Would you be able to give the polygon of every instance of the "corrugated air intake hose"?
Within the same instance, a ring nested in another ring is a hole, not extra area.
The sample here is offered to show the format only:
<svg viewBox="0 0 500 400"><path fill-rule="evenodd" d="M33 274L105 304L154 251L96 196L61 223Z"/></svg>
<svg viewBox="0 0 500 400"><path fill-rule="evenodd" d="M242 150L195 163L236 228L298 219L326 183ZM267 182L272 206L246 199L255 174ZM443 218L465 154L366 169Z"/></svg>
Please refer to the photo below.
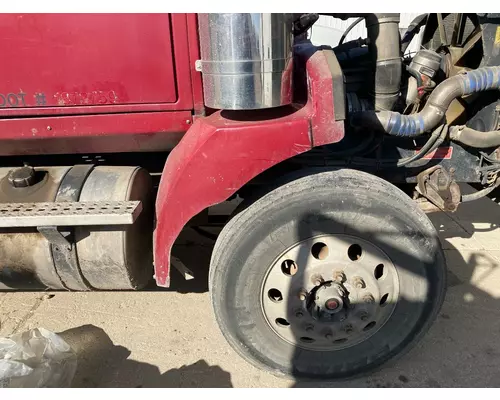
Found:
<svg viewBox="0 0 500 400"><path fill-rule="evenodd" d="M375 129L382 130L391 135L402 137L415 137L431 130L441 123L450 104L455 98L462 96L493 89L500 89L500 66L479 68L461 75L457 75L447 79L438 85L431 94L424 107L420 112L410 115L404 115L397 112L389 111L367 111L356 113L351 116L351 124L356 127L370 127Z"/></svg>

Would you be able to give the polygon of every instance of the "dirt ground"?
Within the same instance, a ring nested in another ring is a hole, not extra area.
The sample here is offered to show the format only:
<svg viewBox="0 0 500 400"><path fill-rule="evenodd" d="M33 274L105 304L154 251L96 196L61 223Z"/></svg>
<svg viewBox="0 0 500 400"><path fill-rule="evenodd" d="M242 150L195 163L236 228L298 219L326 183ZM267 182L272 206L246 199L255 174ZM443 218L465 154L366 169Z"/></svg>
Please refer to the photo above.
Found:
<svg viewBox="0 0 500 400"><path fill-rule="evenodd" d="M314 386L339 387L500 387L500 227L500 206L488 198L460 206L456 214L434 213L429 215L439 231L448 262L449 273L447 297L437 321L422 341L404 357L370 376L340 383L297 382L276 377L253 367L240 358L225 342L214 321L207 289L207 272L212 242L191 231L185 231L173 252L197 275L194 281L184 281L177 271L172 271L172 287L167 290L152 289L144 292L108 292L86 293L49 292L43 293L14 292L0 293L0 337L35 327L43 327L62 334L78 354L78 369L73 383L75 387L300 387Z"/></svg>

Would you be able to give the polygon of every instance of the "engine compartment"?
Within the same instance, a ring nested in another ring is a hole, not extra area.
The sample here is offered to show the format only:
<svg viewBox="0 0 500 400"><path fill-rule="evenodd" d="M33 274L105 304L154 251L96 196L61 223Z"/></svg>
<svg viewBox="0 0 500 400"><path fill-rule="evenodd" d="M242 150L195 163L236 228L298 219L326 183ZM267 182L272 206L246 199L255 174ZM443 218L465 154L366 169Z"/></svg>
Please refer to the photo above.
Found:
<svg viewBox="0 0 500 400"><path fill-rule="evenodd" d="M417 183L425 171L439 166L439 173L444 174L450 182L477 182L490 188L499 184L497 177L499 164L497 148L500 144L499 119L499 45L493 42L500 20L496 14L423 14L417 17L403 34L379 27L397 23L399 14L327 14L332 17L343 19L359 17L354 23L365 18L369 36L346 42L342 41L354 24L349 27L337 46L333 49L341 68L344 80L346 119L345 137L341 142L313 150L294 161L310 165L348 166L378 174L395 183L411 182ZM420 48L416 53L405 53L410 42L422 29L423 33ZM380 57L387 57L394 63L400 62L400 72L385 60L380 61ZM398 83L397 95L392 94L390 84ZM308 39L302 32L299 41L304 46ZM398 54L395 60L387 54Z"/></svg>

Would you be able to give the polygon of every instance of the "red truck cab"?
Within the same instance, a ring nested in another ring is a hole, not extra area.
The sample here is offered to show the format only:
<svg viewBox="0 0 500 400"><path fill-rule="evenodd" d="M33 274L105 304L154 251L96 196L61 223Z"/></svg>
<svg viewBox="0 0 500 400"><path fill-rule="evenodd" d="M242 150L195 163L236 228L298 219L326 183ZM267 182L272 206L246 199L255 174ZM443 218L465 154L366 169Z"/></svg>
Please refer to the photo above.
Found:
<svg viewBox="0 0 500 400"><path fill-rule="evenodd" d="M195 70L195 62L199 56L196 14L3 14L0 19L1 49L4 61L0 66L2 81L0 96L0 117L3 128L0 137L0 155L130 152L171 150L191 125L195 116L203 114L201 74Z"/></svg>

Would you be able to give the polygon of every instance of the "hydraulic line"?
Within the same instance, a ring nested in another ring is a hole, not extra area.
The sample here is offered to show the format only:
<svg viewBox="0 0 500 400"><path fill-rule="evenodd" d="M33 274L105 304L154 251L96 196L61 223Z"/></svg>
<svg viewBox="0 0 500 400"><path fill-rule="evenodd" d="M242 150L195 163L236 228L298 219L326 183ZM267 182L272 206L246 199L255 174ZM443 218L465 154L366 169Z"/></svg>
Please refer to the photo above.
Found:
<svg viewBox="0 0 500 400"><path fill-rule="evenodd" d="M426 24L428 18L428 14L421 14L414 19L410 24L404 34L401 43L401 50L403 55L411 42L414 36L418 34L422 26Z"/></svg>
<svg viewBox="0 0 500 400"><path fill-rule="evenodd" d="M400 159L384 159L380 160L358 157L352 157L351 162L356 165L386 167L394 167L392 166L401 167L421 159L426 155L430 153L440 146L446 138L448 133L448 125L443 125L436 128L429 139L419 151L411 156Z"/></svg>
<svg viewBox="0 0 500 400"><path fill-rule="evenodd" d="M476 200L486 196L489 194L498 187L500 186L500 179L497 179L497 180L493 185L481 190L471 194L466 195L462 195L461 200L461 202L468 202Z"/></svg>
<svg viewBox="0 0 500 400"><path fill-rule="evenodd" d="M353 21L345 31L339 41L339 45L341 45L344 41L346 37L353 28L359 23L364 20L364 17L360 17Z"/></svg>
<svg viewBox="0 0 500 400"><path fill-rule="evenodd" d="M397 162L396 167L404 166L420 159L426 155L426 154L430 153L436 149L442 144L446 137L448 133L448 125L444 125L439 127L434 131L429 139L419 152L416 153L412 156L402 159Z"/></svg>

